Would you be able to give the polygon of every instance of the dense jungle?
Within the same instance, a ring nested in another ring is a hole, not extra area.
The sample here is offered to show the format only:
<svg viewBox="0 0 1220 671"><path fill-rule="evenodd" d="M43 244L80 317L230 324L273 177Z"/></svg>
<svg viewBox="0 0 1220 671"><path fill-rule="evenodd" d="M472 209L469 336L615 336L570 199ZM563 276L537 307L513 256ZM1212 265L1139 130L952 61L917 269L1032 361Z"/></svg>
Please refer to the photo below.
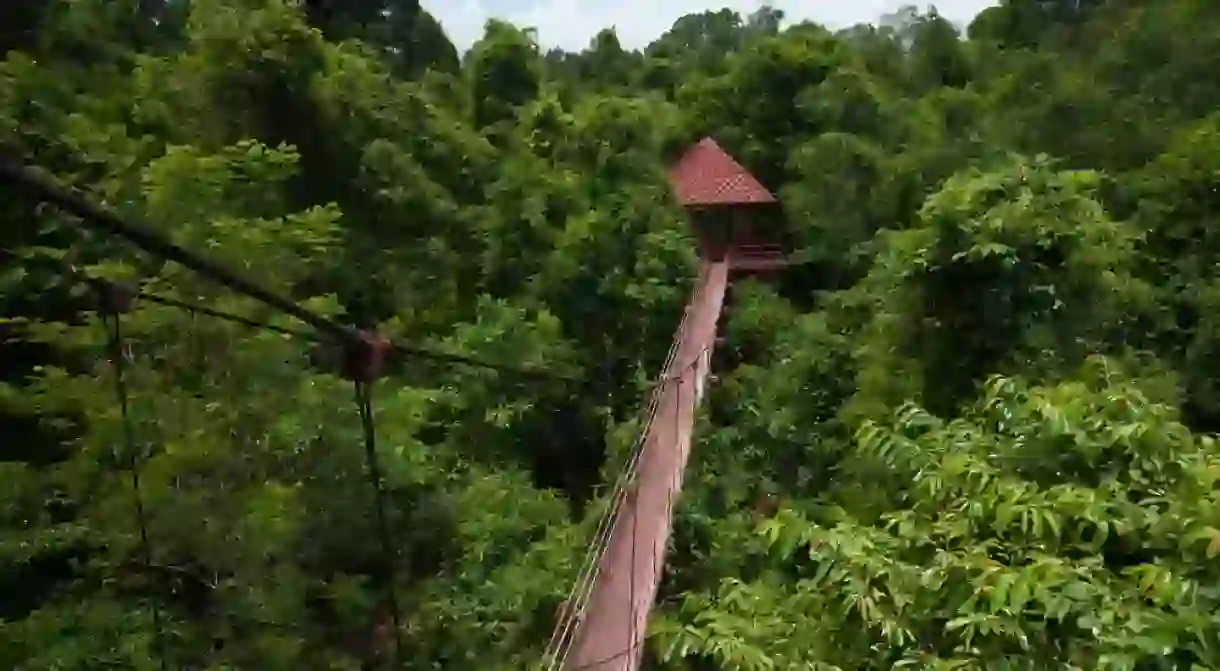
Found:
<svg viewBox="0 0 1220 671"><path fill-rule="evenodd" d="M372 389L395 579L380 580L383 552L367 479L361 418L351 388L307 341L144 300L121 319L126 409L115 396L113 330L74 271L277 326L299 323L190 271L86 228L12 184L0 185L0 305L0 667L25 671L145 670L530 669L538 662L664 358L697 270L696 243L666 181L666 167L690 144L711 135L779 197L794 264L778 281L738 284L697 432L644 666L660 670L1220 670L1220 287L1220 4L1210 0L1005 0L962 27L915 7L845 31L790 21L770 6L745 16L726 10L684 16L642 50L625 49L609 29L578 53L542 48L530 29L491 20L471 50L460 54L437 21L412 0L6 0L0 7L0 156L38 166L129 218L335 320L369 326L424 353L399 360ZM396 632L387 613L391 593L402 613Z"/></svg>

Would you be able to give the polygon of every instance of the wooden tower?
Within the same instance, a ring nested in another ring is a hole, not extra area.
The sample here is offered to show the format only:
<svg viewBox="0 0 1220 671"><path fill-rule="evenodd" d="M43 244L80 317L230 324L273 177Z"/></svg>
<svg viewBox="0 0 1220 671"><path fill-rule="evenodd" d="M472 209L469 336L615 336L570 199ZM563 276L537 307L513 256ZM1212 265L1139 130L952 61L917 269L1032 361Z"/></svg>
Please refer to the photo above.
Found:
<svg viewBox="0 0 1220 671"><path fill-rule="evenodd" d="M766 229L767 219L778 222L779 203L773 195L711 138L705 138L688 150L669 171L669 179L676 197L689 214L702 258L712 261L728 260L731 275L770 275L788 266L788 256L779 231Z"/></svg>
<svg viewBox="0 0 1220 671"><path fill-rule="evenodd" d="M732 279L747 277L771 279L789 265L789 251L785 241L779 202L765 187L711 138L705 138L686 152L669 170L669 180L676 197L687 211L704 260L719 261L727 259L729 281L723 298L720 331L724 330L734 302ZM732 348L726 348L723 336L716 338L716 357L710 368L716 373L723 373L734 367Z"/></svg>

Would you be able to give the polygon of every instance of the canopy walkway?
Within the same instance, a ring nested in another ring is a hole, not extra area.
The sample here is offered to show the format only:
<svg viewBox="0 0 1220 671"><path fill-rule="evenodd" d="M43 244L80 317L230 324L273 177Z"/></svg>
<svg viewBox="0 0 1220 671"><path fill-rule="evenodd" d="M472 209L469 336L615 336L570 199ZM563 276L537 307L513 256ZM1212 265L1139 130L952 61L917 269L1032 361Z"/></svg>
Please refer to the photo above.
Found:
<svg viewBox="0 0 1220 671"><path fill-rule="evenodd" d="M660 383L655 388L641 435L615 494L609 518L591 552L552 643L551 668L596 669L625 669L637 667L648 616L660 582L671 528L672 514L690 449L694 423L710 367L711 354L728 278L729 262L705 262L672 344Z"/></svg>
<svg viewBox="0 0 1220 671"><path fill-rule="evenodd" d="M693 427L710 371L711 355L731 273L769 271L784 266L784 250L772 244L762 244L751 234L735 241L735 226L706 243L707 230L696 223L704 259L660 376L653 390L639 436L610 494L609 504L598 526L575 585L570 592L544 657L545 668L575 670L638 669L649 615L662 577L674 509L691 447ZM355 328L306 309L294 300L275 294L141 226L134 224L37 170L0 159L0 181L35 199L62 209L90 229L126 240L144 251L190 269L226 287L295 318L312 329L307 331L272 325L94 278L65 262L59 270L93 289L96 309L107 323L116 398L120 406L134 498L134 514L143 564L152 568L152 551L140 489L141 462L137 454L134 423L127 411L128 400L124 374L130 354L125 346L122 317L143 300L339 347L336 372L353 383L363 432L367 475L384 558L382 579L388 587L396 666L401 666L401 619L393 588L395 543L387 529L381 466L377 457L371 386L394 358L427 357L530 375L541 373L391 342L374 331ZM721 208L738 204L773 204L775 199L711 140L704 140L670 174L680 201L689 208ZM167 668L163 627L155 601L150 609L162 668Z"/></svg>

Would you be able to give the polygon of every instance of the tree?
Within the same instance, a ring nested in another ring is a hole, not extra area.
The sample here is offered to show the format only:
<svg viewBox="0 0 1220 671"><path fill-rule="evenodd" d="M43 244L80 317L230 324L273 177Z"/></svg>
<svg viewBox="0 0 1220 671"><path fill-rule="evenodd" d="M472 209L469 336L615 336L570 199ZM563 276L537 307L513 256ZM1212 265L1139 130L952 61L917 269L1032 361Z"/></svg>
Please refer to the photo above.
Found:
<svg viewBox="0 0 1220 671"><path fill-rule="evenodd" d="M75 0L0 7L0 141L4 155L37 164L120 213L320 314L384 334L403 347L371 390L385 535L370 484L363 427L336 349L209 315L218 311L280 329L304 329L296 320L118 240L84 232L76 220L5 182L0 260L0 667L19 669L518 669L536 666L614 490L699 261L686 216L670 197L665 168L690 142L712 135L781 198L794 263L776 283L735 280L684 483L645 664L658 669L1200 669L1217 667L1217 498L1217 275L1217 3L1198 0L1075 2L1008 0L981 13L964 36L942 16L908 7L874 25L833 32L812 22L790 25L776 7L686 14L642 50L628 49L608 26L580 52L546 51L532 30L492 20L464 60L418 2ZM114 330L98 279L144 292ZM113 363L122 360L127 416L121 412Z"/></svg>
<svg viewBox="0 0 1220 671"><path fill-rule="evenodd" d="M334 40L356 38L371 42L394 71L403 77L414 78L430 67L449 72L456 72L458 68L458 56L456 50L432 15L421 8L417 0L359 0L355 2L339 2L335 0L305 0L304 7L308 21Z"/></svg>
<svg viewBox="0 0 1220 671"><path fill-rule="evenodd" d="M474 117L479 126L486 127L515 120L517 109L536 98L540 91L541 66L537 46L531 34L495 20L490 20L485 29L484 37L471 50L469 73L472 97L475 102Z"/></svg>

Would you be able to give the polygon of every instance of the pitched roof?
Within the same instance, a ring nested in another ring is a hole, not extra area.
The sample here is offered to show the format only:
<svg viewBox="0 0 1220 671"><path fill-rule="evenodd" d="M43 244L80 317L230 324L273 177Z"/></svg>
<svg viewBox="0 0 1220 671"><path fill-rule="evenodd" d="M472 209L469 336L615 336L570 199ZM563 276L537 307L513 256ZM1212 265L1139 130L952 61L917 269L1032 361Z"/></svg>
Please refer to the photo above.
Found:
<svg viewBox="0 0 1220 671"><path fill-rule="evenodd" d="M773 203L777 201L774 196L743 167L723 150L711 137L702 140L686 152L669 171L669 181L680 203L685 206L700 205L723 205Z"/></svg>

